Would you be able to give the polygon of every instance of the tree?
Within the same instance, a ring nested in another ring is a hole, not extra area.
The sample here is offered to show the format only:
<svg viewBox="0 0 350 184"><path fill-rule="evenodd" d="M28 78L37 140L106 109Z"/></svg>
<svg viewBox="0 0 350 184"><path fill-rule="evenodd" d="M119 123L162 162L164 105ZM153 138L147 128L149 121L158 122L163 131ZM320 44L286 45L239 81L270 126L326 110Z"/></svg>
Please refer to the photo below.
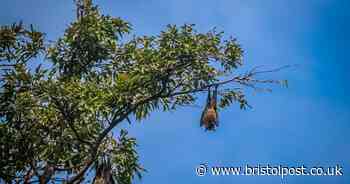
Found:
<svg viewBox="0 0 350 184"><path fill-rule="evenodd" d="M159 109L166 111L176 110L178 106L187 106L195 103L198 95L216 88L219 100L218 110L224 108L237 101L242 109L249 107L243 92L245 88L261 89L257 84L286 84L286 81L270 80L259 80L254 77L258 74L280 70L259 71L257 67L244 74L234 75L234 71L242 65L242 57L243 51L235 39L223 39L223 32L219 32L214 29L206 33L198 33L193 25L186 24L182 26L170 25L158 35L137 37L126 39L122 36L131 33L131 25L124 20L100 14L97 6L92 5L91 0L77 0L77 18L66 30L64 35L53 44L48 44L43 35L32 26L27 27L20 23L0 27L0 67L1 71L0 110L0 178L7 183L14 182L29 183L33 182L46 183L53 181L69 183L79 183L85 180L89 171L94 176L92 183L114 183L129 184L135 176L140 177L144 169L139 165L138 156L135 150L136 140L128 136L127 130L121 130L118 136L112 135L112 130L122 122L129 121L129 116L133 116L140 121L149 115L153 111ZM35 69L31 66L40 63ZM48 67L41 67L43 62Z"/></svg>

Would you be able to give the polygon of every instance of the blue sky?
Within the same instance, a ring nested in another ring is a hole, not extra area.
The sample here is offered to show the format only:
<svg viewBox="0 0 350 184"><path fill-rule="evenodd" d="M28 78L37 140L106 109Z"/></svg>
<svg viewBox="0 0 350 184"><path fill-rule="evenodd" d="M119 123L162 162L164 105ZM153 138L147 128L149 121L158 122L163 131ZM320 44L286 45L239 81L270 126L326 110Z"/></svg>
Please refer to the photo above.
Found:
<svg viewBox="0 0 350 184"><path fill-rule="evenodd" d="M141 162L148 171L142 180L135 180L135 183L224 183L287 183L294 184L323 183L346 184L350 182L350 91L348 70L350 66L348 59L348 44L350 40L350 27L349 23L350 13L350 1L332 0L299 0L289 1L267 0L263 1L255 0L220 0L214 1L192 0L150 0L146 1L136 0L122 1L94 0L100 7L103 13L120 17L132 23L136 35L158 34L168 24L195 23L199 31L204 32L214 27L224 31L226 35L236 37L245 51L243 71L257 65L264 65L271 68L289 64L299 64L296 68L265 76L269 78L280 78L289 80L290 85L289 89L273 87L273 92L256 94L248 90L248 99L253 108L245 111L239 110L238 105L221 112L221 125L215 133L205 132L198 127L201 108L195 107L184 108L172 113L153 113L151 117L139 123L122 126L129 130L130 134L138 139ZM59 1L35 0L2 0L0 5L0 24L8 24L22 20L27 24L31 23L47 34L47 39L54 40L62 35L65 28L74 18L74 7L71 0ZM313 176L290 176L282 180L277 176L211 176L197 177L193 169L200 163L223 166L238 166L262 164L293 166L333 166L337 164L343 166L344 175L339 177Z"/></svg>

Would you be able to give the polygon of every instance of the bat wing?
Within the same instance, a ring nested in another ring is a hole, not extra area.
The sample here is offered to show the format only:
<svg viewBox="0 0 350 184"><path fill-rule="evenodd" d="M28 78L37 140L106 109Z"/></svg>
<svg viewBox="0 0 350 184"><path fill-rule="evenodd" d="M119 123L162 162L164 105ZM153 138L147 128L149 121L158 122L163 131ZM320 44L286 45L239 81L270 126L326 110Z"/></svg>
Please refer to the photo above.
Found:
<svg viewBox="0 0 350 184"><path fill-rule="evenodd" d="M201 127L205 124L204 117L205 119L205 115L207 111L207 106L206 106L203 111L201 115L200 123L200 127Z"/></svg>

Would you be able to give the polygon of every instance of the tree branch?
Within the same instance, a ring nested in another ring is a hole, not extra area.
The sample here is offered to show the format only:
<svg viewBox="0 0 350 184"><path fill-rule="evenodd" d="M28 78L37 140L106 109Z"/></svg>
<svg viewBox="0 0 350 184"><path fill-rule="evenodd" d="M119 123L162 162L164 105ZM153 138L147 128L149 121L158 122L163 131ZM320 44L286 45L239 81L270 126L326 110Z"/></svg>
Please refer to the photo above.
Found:
<svg viewBox="0 0 350 184"><path fill-rule="evenodd" d="M75 182L80 180L88 169L93 163L96 157L97 157L98 149L103 140L108 134L111 130L128 117L130 113L137 109L139 106L159 98L163 98L172 97L180 95L194 93L198 92L205 91L210 87L217 86L221 86L229 83L236 82L242 85L249 86L246 82L264 83L274 83L279 81L273 80L257 80L250 78L257 74L265 73L269 72L278 71L290 67L288 66L266 71L260 71L256 72L253 70L242 76L237 76L231 79L226 80L206 85L196 89L163 94L166 88L163 88L156 94L140 101L133 105L129 105L132 107L127 107L127 105L122 108L117 112L115 114L111 123L108 128L107 128L101 133L93 147L93 152L90 159L85 165L83 169L75 176L74 176L69 180L68 184L72 184Z"/></svg>

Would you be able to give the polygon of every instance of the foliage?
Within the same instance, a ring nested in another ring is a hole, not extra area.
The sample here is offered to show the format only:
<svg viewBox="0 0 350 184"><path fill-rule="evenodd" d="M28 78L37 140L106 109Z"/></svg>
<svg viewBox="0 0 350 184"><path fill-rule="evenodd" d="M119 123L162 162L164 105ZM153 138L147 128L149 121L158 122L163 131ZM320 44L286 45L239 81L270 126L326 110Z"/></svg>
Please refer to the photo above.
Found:
<svg viewBox="0 0 350 184"><path fill-rule="evenodd" d="M91 169L95 174L94 183L131 183L135 175L141 177L141 172L145 170L139 165L135 139L128 137L127 132L122 130L118 137L112 135L112 129L132 115L141 120L150 115L152 111L159 109L166 111L175 110L180 106L187 106L195 103L199 93L207 91L210 86L219 86L221 98L219 105L222 108L227 107L234 102L238 102L241 108L249 107L243 92L244 87L255 87L259 83L280 83L280 81L268 80L259 80L252 78L257 74L264 73L253 70L246 74L233 76L233 72L242 65L243 51L235 39L223 39L223 32L219 32L214 29L206 33L198 33L193 25L186 24L182 26L170 25L158 35L135 37L126 41L123 36L131 32L131 24L123 20L100 14L98 8L93 6L85 0L83 14L67 28L64 35L53 44L46 44L44 34L35 30L32 25L28 29L20 23L0 28L0 67L1 71L0 110L0 178L7 182L17 181L46 183L50 181L63 181L69 183L78 183L84 181L86 175ZM58 177L63 175L68 176L68 180ZM41 63L51 67L42 68ZM42 54L46 59L40 61ZM39 62L39 67L33 68Z"/></svg>

